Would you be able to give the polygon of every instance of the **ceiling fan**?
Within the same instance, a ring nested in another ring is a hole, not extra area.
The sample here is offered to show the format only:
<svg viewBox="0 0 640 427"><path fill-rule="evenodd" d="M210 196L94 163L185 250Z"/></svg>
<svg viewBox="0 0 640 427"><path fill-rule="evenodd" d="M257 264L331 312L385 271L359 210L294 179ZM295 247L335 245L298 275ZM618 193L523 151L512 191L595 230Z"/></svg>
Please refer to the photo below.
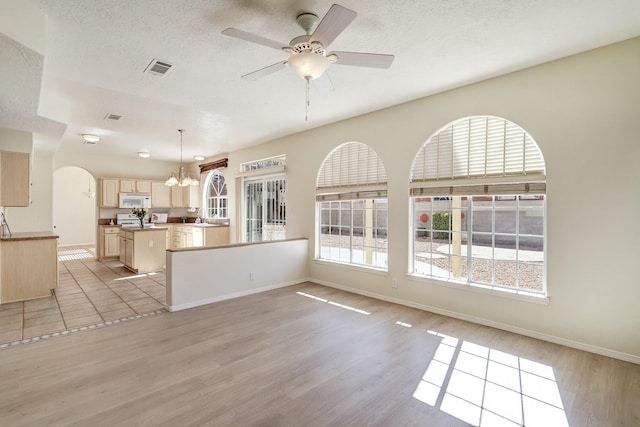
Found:
<svg viewBox="0 0 640 427"><path fill-rule="evenodd" d="M331 64L356 66L386 69L390 67L395 55L337 51L327 52L328 47L346 28L357 16L356 12L334 3L319 23L319 17L312 13L303 13L297 16L296 20L299 26L304 30L305 34L294 38L287 44L283 43L234 28L228 28L222 31L222 34L276 49L289 53L289 58L240 77L253 81L287 67L292 68L298 76L313 83L320 91L330 91L334 89L333 85L325 72Z"/></svg>

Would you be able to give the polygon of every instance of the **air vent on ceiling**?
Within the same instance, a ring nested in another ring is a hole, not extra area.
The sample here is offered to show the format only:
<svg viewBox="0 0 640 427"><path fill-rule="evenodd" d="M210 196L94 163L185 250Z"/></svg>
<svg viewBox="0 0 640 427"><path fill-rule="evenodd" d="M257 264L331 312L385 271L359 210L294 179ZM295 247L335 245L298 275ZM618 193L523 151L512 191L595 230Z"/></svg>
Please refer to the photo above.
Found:
<svg viewBox="0 0 640 427"><path fill-rule="evenodd" d="M155 59L153 59L146 68L145 71L151 74L160 76L164 76L173 66L173 65L166 62Z"/></svg>
<svg viewBox="0 0 640 427"><path fill-rule="evenodd" d="M120 115L115 114L107 113L104 118L106 120L114 120L116 121L121 119L123 117Z"/></svg>

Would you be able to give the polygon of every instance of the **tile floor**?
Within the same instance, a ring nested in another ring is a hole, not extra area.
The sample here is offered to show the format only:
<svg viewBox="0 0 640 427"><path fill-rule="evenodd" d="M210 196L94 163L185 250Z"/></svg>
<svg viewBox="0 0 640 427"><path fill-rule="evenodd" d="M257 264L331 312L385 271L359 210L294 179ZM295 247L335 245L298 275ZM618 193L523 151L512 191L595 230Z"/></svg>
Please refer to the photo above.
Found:
<svg viewBox="0 0 640 427"><path fill-rule="evenodd" d="M61 248L58 253L59 263L59 283L52 296L21 302L0 304L0 344L15 343L41 337L55 336L89 328L101 327L123 319L134 318L152 313L165 312L165 272L137 275L124 268L118 260L106 260L102 262L95 259L95 248L87 247Z"/></svg>

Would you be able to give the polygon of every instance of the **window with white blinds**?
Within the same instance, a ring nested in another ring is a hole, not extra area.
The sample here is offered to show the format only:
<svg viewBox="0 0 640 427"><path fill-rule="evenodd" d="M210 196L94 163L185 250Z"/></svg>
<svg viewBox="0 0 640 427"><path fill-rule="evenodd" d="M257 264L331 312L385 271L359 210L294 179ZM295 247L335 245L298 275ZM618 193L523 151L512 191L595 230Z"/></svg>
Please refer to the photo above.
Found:
<svg viewBox="0 0 640 427"><path fill-rule="evenodd" d="M375 197L386 197L387 181L386 171L376 152L367 145L359 142L348 142L337 147L326 157L319 171L317 179L317 192L319 200L356 199Z"/></svg>
<svg viewBox="0 0 640 427"><path fill-rule="evenodd" d="M546 294L545 271L545 235L546 181L544 159L537 145L527 132L514 123L498 117L474 116L452 122L431 137L420 149L413 162L410 187L412 210L413 255L410 270L414 275L525 295L542 295Z"/></svg>
<svg viewBox="0 0 640 427"><path fill-rule="evenodd" d="M451 123L430 138L422 147L414 159L411 182L412 194L427 194L414 189L439 187L443 194L464 193L471 194L460 189L455 190L450 187L465 186L482 186L481 194L494 194L491 190L512 192L504 187L504 183L539 183L545 180L545 165L543 157L537 145L527 132L517 125L502 118L486 116L475 116L465 118ZM535 192L541 193L538 187Z"/></svg>
<svg viewBox="0 0 640 427"><path fill-rule="evenodd" d="M387 270L388 264L387 244L388 224L387 180L385 169L376 152L365 144L357 142L349 142L336 147L324 160L317 177L316 201L318 222L316 259L383 270Z"/></svg>

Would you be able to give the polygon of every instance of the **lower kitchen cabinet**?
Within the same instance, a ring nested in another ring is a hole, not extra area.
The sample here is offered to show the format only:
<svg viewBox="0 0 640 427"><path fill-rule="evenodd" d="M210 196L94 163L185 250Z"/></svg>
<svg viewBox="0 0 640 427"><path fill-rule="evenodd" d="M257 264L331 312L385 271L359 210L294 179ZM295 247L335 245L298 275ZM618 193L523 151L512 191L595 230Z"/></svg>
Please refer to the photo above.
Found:
<svg viewBox="0 0 640 427"><path fill-rule="evenodd" d="M180 248L197 247L203 246L203 237L202 228L191 226L193 225L175 225L173 228L172 248L176 249Z"/></svg>
<svg viewBox="0 0 640 427"><path fill-rule="evenodd" d="M226 244L230 244L229 227L227 226L214 226L204 228L204 246L210 246Z"/></svg>
<svg viewBox="0 0 640 427"><path fill-rule="evenodd" d="M120 227L118 226L99 226L98 253L98 259L101 259L109 257L118 257L120 253L119 237Z"/></svg>
<svg viewBox="0 0 640 427"><path fill-rule="evenodd" d="M173 225L173 229L171 233L171 249L220 245L229 243L229 226L207 226L188 224L181 224L179 225Z"/></svg>
<svg viewBox="0 0 640 427"><path fill-rule="evenodd" d="M163 270L165 266L166 254L166 236L167 230L163 228L146 228L144 229L121 229L120 234L120 260L126 268L137 273L146 273Z"/></svg>
<svg viewBox="0 0 640 427"><path fill-rule="evenodd" d="M120 252L119 247L119 227L110 227L104 229L104 246L103 244L104 252L103 251L104 257L118 257Z"/></svg>
<svg viewBox="0 0 640 427"><path fill-rule="evenodd" d="M0 304L43 297L51 297L51 290L56 288L58 283L58 236L48 232L18 232L0 239ZM19 321L22 322L22 314Z"/></svg>

